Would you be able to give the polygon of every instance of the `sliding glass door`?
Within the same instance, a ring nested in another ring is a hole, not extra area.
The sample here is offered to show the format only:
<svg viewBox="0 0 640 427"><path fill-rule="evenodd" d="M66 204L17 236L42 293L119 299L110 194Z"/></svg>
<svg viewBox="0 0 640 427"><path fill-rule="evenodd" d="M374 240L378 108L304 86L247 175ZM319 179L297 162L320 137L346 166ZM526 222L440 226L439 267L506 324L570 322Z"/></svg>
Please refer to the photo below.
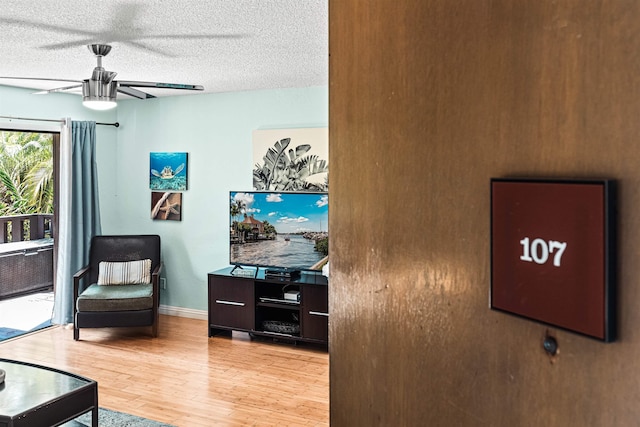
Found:
<svg viewBox="0 0 640 427"><path fill-rule="evenodd" d="M58 158L61 133L32 130L0 129L0 341L50 324L53 306L56 256L56 223L58 199Z"/></svg>

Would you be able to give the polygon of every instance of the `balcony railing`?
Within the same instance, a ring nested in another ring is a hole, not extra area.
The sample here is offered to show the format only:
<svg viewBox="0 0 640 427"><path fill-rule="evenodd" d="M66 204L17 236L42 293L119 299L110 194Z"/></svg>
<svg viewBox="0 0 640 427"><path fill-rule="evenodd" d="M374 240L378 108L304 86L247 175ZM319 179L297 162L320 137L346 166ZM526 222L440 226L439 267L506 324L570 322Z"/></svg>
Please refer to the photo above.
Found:
<svg viewBox="0 0 640 427"><path fill-rule="evenodd" d="M22 215L4 216L0 217L0 243L5 243L26 241L47 238L53 238L53 214L30 214L28 215Z"/></svg>
<svg viewBox="0 0 640 427"><path fill-rule="evenodd" d="M0 300L49 289L53 287L53 214L32 214L0 217Z"/></svg>

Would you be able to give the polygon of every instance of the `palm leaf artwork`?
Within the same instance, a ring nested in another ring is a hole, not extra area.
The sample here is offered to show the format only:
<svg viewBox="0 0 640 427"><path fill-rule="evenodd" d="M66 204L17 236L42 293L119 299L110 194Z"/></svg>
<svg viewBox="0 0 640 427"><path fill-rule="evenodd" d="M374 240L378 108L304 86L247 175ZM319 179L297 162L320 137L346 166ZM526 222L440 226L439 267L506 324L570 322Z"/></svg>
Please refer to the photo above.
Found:
<svg viewBox="0 0 640 427"><path fill-rule="evenodd" d="M313 175L321 173L328 173L328 168L327 161L319 159L317 155L312 155L301 159L300 163L302 167L308 170L309 175Z"/></svg>
<svg viewBox="0 0 640 427"><path fill-rule="evenodd" d="M256 164L253 173L253 183L255 190L266 190L266 183L268 180L268 170L265 165Z"/></svg>
<svg viewBox="0 0 640 427"><path fill-rule="evenodd" d="M287 150L292 138L285 138L275 142L273 147L269 148L263 158L264 164L256 164L253 173L254 188L258 190L277 191L327 191L328 187L327 182L319 184L308 181L310 176L328 172L328 165L326 160L320 160L317 155L304 156L311 150L311 144L302 144Z"/></svg>
<svg viewBox="0 0 640 427"><path fill-rule="evenodd" d="M266 190L270 190L271 183L278 179L279 172L286 169L288 161L285 151L290 142L290 138L285 138L275 143L273 147L268 149L267 152L263 158L267 174Z"/></svg>
<svg viewBox="0 0 640 427"><path fill-rule="evenodd" d="M293 149L289 149L289 152L288 152L291 162L294 162L305 154L311 149L311 145L307 144L303 144L305 145L300 145L295 148L295 153Z"/></svg>

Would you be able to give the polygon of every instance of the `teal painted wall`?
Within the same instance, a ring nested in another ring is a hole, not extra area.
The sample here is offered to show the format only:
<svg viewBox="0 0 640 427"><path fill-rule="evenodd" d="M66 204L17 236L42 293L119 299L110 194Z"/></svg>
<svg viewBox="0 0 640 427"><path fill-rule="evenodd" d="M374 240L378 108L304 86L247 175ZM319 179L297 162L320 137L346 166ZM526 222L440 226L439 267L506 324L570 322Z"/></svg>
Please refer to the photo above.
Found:
<svg viewBox="0 0 640 427"><path fill-rule="evenodd" d="M206 311L207 305L206 281L208 272L228 265L228 191L233 190L250 190L252 186L252 131L259 129L328 127L328 86L317 87L166 97L142 101L138 100L120 101L116 111L97 113L82 108L79 96L59 94L40 96L30 95L31 91L0 86L0 115L52 118L69 117L75 120L118 121L120 128L98 127L98 162L102 224L104 234L127 234L134 233L157 234L161 236L165 266L163 275L167 280L167 289L161 292L161 305ZM149 187L149 152L188 152L188 189L183 194L183 221L160 221L150 219L151 191Z"/></svg>
<svg viewBox="0 0 640 427"><path fill-rule="evenodd" d="M110 204L113 210L103 216L103 232L134 233L156 233L161 235L164 261L164 275L167 279L167 289L161 292L161 303L169 306L206 310L207 306L206 278L208 272L228 265L228 191L233 190L252 190L252 132L257 129L312 127L328 127L328 88L324 87L255 91L158 98L144 101L130 100L119 103L117 118L120 124L117 141L118 161L111 178L116 182L116 193L101 196L101 203ZM149 152L188 152L188 189L182 195L182 221L150 220L151 192L149 188Z"/></svg>

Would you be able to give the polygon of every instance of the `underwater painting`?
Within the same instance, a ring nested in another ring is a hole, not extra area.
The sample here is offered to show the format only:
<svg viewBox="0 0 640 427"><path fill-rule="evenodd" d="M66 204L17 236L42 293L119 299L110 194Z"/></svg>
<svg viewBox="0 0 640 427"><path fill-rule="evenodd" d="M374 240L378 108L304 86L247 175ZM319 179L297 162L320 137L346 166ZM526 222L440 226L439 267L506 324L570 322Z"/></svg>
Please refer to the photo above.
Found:
<svg viewBox="0 0 640 427"><path fill-rule="evenodd" d="M157 190L185 191L187 188L187 152L150 152L150 190Z"/></svg>
<svg viewBox="0 0 640 427"><path fill-rule="evenodd" d="M182 217L182 193L176 192L177 193L169 192L151 192L151 218L155 220L168 220L181 221Z"/></svg>

